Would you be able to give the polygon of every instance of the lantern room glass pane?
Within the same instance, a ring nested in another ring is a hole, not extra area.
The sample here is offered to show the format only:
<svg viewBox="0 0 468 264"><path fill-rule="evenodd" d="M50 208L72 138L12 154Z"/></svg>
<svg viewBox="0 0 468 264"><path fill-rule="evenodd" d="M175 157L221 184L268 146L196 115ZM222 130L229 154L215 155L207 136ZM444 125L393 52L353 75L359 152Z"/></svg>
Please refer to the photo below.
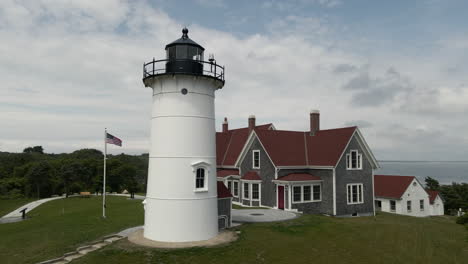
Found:
<svg viewBox="0 0 468 264"><path fill-rule="evenodd" d="M174 46L170 47L167 50L167 59L168 59L172 60L176 58L176 47Z"/></svg>
<svg viewBox="0 0 468 264"><path fill-rule="evenodd" d="M185 59L189 58L187 56L187 47L189 46L185 45L180 45L176 46L176 58L179 59Z"/></svg>

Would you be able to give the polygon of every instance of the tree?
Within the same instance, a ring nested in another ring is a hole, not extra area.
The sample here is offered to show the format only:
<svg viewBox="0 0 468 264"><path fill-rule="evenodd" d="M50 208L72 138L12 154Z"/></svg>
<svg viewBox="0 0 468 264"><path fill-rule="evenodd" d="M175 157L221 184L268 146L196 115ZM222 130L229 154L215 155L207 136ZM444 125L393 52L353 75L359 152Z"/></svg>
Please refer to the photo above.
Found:
<svg viewBox="0 0 468 264"><path fill-rule="evenodd" d="M24 153L35 153L44 154L43 147L41 146L36 146L32 147L28 147L23 150Z"/></svg>
<svg viewBox="0 0 468 264"><path fill-rule="evenodd" d="M431 177L427 176L425 179L426 188L432 190L438 190L440 189L440 185L438 181L435 179Z"/></svg>
<svg viewBox="0 0 468 264"><path fill-rule="evenodd" d="M25 176L27 183L26 189L29 196L33 196L34 191L37 198L49 197L52 193L52 186L51 179L53 176L53 169L50 164L46 161L43 161L32 164Z"/></svg>

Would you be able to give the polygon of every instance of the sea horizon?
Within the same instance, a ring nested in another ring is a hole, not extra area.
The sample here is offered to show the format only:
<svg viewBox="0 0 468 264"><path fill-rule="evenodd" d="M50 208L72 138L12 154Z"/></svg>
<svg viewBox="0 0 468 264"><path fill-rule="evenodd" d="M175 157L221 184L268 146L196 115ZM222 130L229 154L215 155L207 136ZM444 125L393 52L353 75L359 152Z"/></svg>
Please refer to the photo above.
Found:
<svg viewBox="0 0 468 264"><path fill-rule="evenodd" d="M419 160L410 161L390 160L380 160L379 163L381 168L376 170L375 174L399 175L412 176L416 176L423 184L426 177L431 177L439 181L439 183L445 185L454 183L468 183L468 161L441 161Z"/></svg>

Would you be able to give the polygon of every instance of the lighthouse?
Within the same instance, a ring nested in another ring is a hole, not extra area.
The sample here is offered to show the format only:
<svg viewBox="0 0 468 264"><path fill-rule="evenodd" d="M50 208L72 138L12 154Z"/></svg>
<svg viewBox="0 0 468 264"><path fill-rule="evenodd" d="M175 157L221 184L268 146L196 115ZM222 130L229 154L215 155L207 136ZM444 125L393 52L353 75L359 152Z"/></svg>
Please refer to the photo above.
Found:
<svg viewBox="0 0 468 264"><path fill-rule="evenodd" d="M154 59L143 66L143 84L152 89L151 140L145 209L144 237L150 240L168 242L183 242L207 240L218 235L218 217L216 171L215 120L215 91L224 87L224 68L218 65L212 54L206 62L204 59L204 48L188 37L188 29L184 28L180 39L166 45L166 58L161 60Z"/></svg>

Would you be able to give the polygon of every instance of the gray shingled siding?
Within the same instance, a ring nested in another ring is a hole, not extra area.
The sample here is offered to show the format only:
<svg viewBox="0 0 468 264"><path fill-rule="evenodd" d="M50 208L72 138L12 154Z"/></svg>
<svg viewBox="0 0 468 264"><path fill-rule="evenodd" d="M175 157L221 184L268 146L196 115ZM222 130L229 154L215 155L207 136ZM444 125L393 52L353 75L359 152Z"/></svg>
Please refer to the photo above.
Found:
<svg viewBox="0 0 468 264"><path fill-rule="evenodd" d="M223 199L218 199L218 216L222 216L224 215L228 217L228 222L227 220L228 225L230 224L231 218L231 199L229 198L221 198ZM219 229L221 229L229 227L229 226L225 226L225 220L219 217L218 222Z"/></svg>
<svg viewBox="0 0 468 264"><path fill-rule="evenodd" d="M256 171L262 179L261 186L261 204L267 206L271 207L276 206L276 193L275 184L271 181L275 179L275 168L268 157L257 138L255 138L247 153L243 159L240 163L240 170L243 175L249 171ZM260 150L260 169L252 169L252 150Z"/></svg>
<svg viewBox="0 0 468 264"><path fill-rule="evenodd" d="M336 171L336 194L337 216L350 216L356 213L359 215L373 215L373 195L372 172L372 166L358 143L356 136L354 136L338 164ZM347 192L346 185L352 183L363 183L364 203L360 204L350 205L347 204ZM347 170L346 165L346 154L350 152L350 150L358 150L359 153L362 153L362 170Z"/></svg>
<svg viewBox="0 0 468 264"><path fill-rule="evenodd" d="M308 173L312 175L320 177L322 180L322 201L318 202L300 203L291 203L292 209L296 209L301 212L308 214L326 214L333 215L333 173L331 169L327 170L323 169L283 169L278 172L278 177L285 176L292 173ZM288 195L284 202L289 202L289 197ZM286 209L289 204L285 204Z"/></svg>

